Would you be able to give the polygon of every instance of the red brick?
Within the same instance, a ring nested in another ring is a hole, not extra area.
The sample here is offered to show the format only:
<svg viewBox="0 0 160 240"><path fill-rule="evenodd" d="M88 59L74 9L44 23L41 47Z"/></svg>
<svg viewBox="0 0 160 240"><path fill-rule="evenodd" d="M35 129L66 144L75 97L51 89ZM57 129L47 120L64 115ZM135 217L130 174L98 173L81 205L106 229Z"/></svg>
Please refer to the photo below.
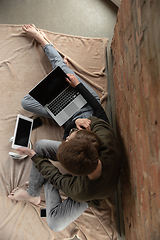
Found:
<svg viewBox="0 0 160 240"><path fill-rule="evenodd" d="M159 157L160 146L159 137L158 139L159 134L158 129L155 129L154 136L155 151L155 153L156 161L159 162L160 156Z"/></svg>
<svg viewBox="0 0 160 240"><path fill-rule="evenodd" d="M158 99L160 92L160 88L158 62L160 58L158 54L159 44L156 24L158 19L159 13L156 3L159 1L129 0L131 1L123 0L117 18L114 37L114 41L112 45L114 59L113 64L115 79L115 89L116 115L119 127L121 137L122 137L129 164L125 166L122 176L123 207L125 219L126 240L144 239L149 240L157 237L159 232L158 225L156 221L158 211L160 211L160 192L159 188L160 178L160 158L159 154L160 150L160 126L159 122L160 116L159 106L160 98ZM126 173L129 179L126 179ZM153 214L155 218L153 221Z"/></svg>
<svg viewBox="0 0 160 240"><path fill-rule="evenodd" d="M143 157L142 162L143 166L143 170L147 175L147 162L149 155L149 148L147 142L148 142L146 136L147 138L146 132L145 130L144 135L144 137L141 144L142 150L142 155Z"/></svg>
<svg viewBox="0 0 160 240"><path fill-rule="evenodd" d="M160 172L160 165L157 163L158 164L154 164L152 165L153 169L153 175L155 187L156 201L157 210L159 207L160 209L160 189L159 187L160 183L158 175L158 172Z"/></svg>

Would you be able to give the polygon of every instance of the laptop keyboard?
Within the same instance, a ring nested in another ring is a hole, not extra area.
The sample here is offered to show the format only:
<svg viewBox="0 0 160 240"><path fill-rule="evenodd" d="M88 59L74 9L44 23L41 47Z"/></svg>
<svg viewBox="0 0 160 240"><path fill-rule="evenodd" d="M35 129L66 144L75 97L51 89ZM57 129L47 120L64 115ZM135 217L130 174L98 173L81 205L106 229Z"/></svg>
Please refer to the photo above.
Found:
<svg viewBox="0 0 160 240"><path fill-rule="evenodd" d="M47 106L48 108L55 116L60 112L70 103L79 95L79 92L75 89L73 87L69 86L68 88L58 95L59 96L55 98L57 99L55 99Z"/></svg>

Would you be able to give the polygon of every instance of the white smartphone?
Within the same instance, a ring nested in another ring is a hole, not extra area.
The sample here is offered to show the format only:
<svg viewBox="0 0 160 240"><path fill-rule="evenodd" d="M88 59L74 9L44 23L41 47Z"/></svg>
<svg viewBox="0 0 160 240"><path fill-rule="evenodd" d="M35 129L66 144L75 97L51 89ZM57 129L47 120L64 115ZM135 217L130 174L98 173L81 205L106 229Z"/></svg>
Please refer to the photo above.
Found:
<svg viewBox="0 0 160 240"><path fill-rule="evenodd" d="M12 148L17 149L15 148L22 147L28 147L29 145L30 139L32 128L33 123L33 119L31 119L29 118L18 114L16 123L15 128L13 139L12 146Z"/></svg>

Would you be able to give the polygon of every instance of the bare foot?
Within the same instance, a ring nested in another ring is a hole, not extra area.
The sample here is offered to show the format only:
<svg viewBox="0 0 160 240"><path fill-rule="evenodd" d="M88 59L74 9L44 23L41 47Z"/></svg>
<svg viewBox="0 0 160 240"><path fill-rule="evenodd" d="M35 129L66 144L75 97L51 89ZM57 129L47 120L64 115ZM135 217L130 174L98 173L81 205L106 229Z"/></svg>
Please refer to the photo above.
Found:
<svg viewBox="0 0 160 240"><path fill-rule="evenodd" d="M63 57L65 58L63 59L67 66L69 67L69 63L67 57Z"/></svg>
<svg viewBox="0 0 160 240"><path fill-rule="evenodd" d="M8 198L12 199L10 200L21 201L28 201L36 205L38 205L40 202L41 201L40 196L36 197L33 197L28 194L28 192L21 188L18 188L18 187L14 189L10 194L9 196L8 194Z"/></svg>
<svg viewBox="0 0 160 240"><path fill-rule="evenodd" d="M27 34L39 42L42 37L43 37L40 33L34 26L30 25L24 25L22 28Z"/></svg>
<svg viewBox="0 0 160 240"><path fill-rule="evenodd" d="M46 44L51 43L44 37L44 33L43 35L39 30L34 27L36 26L30 25L25 25L21 28L26 32L26 34L33 38L44 47Z"/></svg>

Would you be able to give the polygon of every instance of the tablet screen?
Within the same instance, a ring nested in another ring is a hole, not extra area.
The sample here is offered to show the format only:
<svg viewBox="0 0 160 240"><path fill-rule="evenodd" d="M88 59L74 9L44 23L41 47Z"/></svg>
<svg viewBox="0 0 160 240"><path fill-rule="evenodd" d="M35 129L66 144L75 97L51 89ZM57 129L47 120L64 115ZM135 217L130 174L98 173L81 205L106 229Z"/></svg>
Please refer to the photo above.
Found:
<svg viewBox="0 0 160 240"><path fill-rule="evenodd" d="M33 120L23 116L19 115L18 114L15 130L14 137L12 145L12 148L16 148L20 146L23 147L28 147L30 139L31 132L32 128Z"/></svg>

